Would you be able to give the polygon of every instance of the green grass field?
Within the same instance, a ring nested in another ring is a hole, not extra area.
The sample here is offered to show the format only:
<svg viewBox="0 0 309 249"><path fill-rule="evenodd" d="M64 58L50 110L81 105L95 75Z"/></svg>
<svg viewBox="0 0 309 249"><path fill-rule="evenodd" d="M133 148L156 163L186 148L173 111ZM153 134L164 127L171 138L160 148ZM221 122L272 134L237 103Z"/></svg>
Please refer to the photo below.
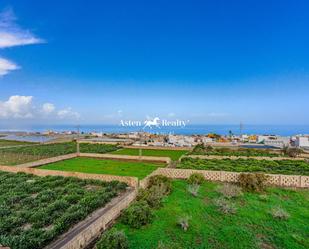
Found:
<svg viewBox="0 0 309 249"><path fill-rule="evenodd" d="M164 164L159 164L140 162L132 162L112 160L101 159L89 158L74 158L72 159L66 160L46 165L39 167L42 169L54 170L69 171L89 173L100 174L105 174L123 176L132 176L137 177L141 179L145 177L153 171L160 167L164 167Z"/></svg>
<svg viewBox="0 0 309 249"><path fill-rule="evenodd" d="M142 155L145 156L165 157L169 157L174 161L178 160L180 157L188 152L187 150L166 150L148 149L142 149ZM128 155L138 156L139 154L139 149L129 148L123 148L125 149L120 149L111 153L111 154Z"/></svg>
<svg viewBox="0 0 309 249"><path fill-rule="evenodd" d="M262 195L255 193L244 193L244 195L231 200L236 206L236 214L224 214L219 210L215 204L215 200L222 195L215 190L218 184L209 182L204 183L201 187L198 196L194 197L187 192L187 184L185 181L177 180L173 182L173 189L171 194L164 200L161 208L154 211L154 218L152 224L147 225L139 229L131 229L127 226L120 223L120 220L114 227L125 232L129 240L130 249L173 248L193 249L216 248L230 248L234 249L261 248L267 249L278 248L288 248L292 249L303 248L309 248L309 190L293 190L274 188L270 188ZM281 220L274 218L270 212L275 207L281 207L291 216L286 220ZM185 216L189 216L189 230L183 231L177 224L178 218ZM158 247L159 242L161 246Z"/></svg>
<svg viewBox="0 0 309 249"><path fill-rule="evenodd" d="M20 141L16 141L10 140L0 139L0 148L3 147L15 146L24 145L32 145L35 143Z"/></svg>

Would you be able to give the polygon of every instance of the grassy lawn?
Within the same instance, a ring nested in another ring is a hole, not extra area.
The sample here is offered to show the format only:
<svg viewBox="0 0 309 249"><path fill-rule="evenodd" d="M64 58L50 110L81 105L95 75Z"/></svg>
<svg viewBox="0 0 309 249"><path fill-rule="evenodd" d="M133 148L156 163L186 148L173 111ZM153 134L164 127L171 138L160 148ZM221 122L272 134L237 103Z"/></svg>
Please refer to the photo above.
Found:
<svg viewBox="0 0 309 249"><path fill-rule="evenodd" d="M0 171L0 245L4 246L8 246L13 249L37 249L42 248L54 239L66 231L72 226L78 222L84 219L97 208L105 206L110 200L126 188L126 184L115 181L109 183L96 180L81 180L76 178L55 176L42 177L21 173L15 174Z"/></svg>
<svg viewBox="0 0 309 249"><path fill-rule="evenodd" d="M244 159L230 160L232 159L209 159L187 158L183 158L180 164L177 165L177 168L189 169L206 170L214 170L218 171L222 170L226 171L243 172L263 172L273 174L282 174L305 175L309 175L309 163L302 161L298 160L296 161L290 160L270 161L266 160Z"/></svg>
<svg viewBox="0 0 309 249"><path fill-rule="evenodd" d="M89 173L100 174L106 174L124 176L132 176L137 177L141 179L145 177L153 171L160 167L164 167L164 164L159 164L140 162L132 162L112 160L101 159L89 158L74 158L72 159L66 160L46 165L39 167L42 169L56 170L69 171Z"/></svg>
<svg viewBox="0 0 309 249"><path fill-rule="evenodd" d="M142 149L142 155L145 156L165 157L169 157L174 161L178 160L180 157L188 152L187 150L166 150L148 149ZM139 156L139 149L129 148L123 148L125 149L120 149L116 151L112 152L112 154L127 155Z"/></svg>
<svg viewBox="0 0 309 249"><path fill-rule="evenodd" d="M187 182L176 179L173 183L173 189L171 194L164 199L162 207L154 211L154 218L152 223L139 229L132 229L118 222L115 226L118 230L123 230L129 239L130 249L143 249L158 248L158 244L161 243L161 248L185 248L189 249L194 248L236 248L234 249L261 248L269 249L274 248L309 248L309 190L303 190L296 191L292 190L275 188L270 188L262 195L255 193L248 193L231 200L236 206L236 214L223 214L215 204L215 200L223 195L215 191L218 184L209 182L204 183L201 187L198 196L194 197L187 192ZM275 207L281 207L291 216L286 220L281 220L274 218L270 212ZM189 216L189 230L183 231L177 224L179 217Z"/></svg>

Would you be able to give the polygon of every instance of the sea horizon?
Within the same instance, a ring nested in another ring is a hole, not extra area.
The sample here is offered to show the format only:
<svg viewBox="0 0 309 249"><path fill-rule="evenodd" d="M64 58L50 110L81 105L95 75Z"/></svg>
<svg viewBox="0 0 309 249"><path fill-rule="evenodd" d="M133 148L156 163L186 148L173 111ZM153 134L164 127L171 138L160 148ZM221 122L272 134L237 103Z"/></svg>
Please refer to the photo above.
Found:
<svg viewBox="0 0 309 249"><path fill-rule="evenodd" d="M138 132L142 131L159 134L168 134L191 135L201 135L210 133L214 133L222 135L228 135L230 130L234 135L245 134L262 134L288 136L303 134L301 135L309 134L309 125L243 125L240 131L240 125L230 124L225 125L223 124L194 124L181 127L170 127L152 128L154 129L139 127L124 127L120 125L112 124L86 124L82 125L62 124L42 124L40 125L28 125L24 126L12 125L8 126L0 125L0 132L42 132L51 130L56 132L73 131L78 131L86 133L92 132L105 133L123 133Z"/></svg>

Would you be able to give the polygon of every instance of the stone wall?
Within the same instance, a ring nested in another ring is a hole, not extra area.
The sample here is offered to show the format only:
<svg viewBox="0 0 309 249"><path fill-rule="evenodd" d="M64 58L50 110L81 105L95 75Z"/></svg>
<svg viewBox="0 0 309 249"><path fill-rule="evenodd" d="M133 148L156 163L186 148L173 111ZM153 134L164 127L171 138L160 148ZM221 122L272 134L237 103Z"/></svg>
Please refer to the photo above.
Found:
<svg viewBox="0 0 309 249"><path fill-rule="evenodd" d="M139 182L139 186L143 188L147 187L149 177L153 175L162 175L166 176L170 178L181 179L187 179L191 174L195 173L199 173L204 175L205 179L210 181L231 182L237 182L238 176L242 173L240 172L213 171L201 170L183 169L163 168L159 168L154 171L151 175L144 179ZM291 175L267 174L268 178L268 184L278 186L287 187L309 188L309 176ZM248 173L247 171L243 173Z"/></svg>
<svg viewBox="0 0 309 249"><path fill-rule="evenodd" d="M112 181L118 181L127 183L129 186L136 187L138 186L138 179L135 177L121 176L102 174L92 174L76 172L71 172L52 170L48 170L32 168L23 167L15 166L0 166L0 171L3 171L16 173L21 172L35 175L40 176L59 176L70 177L74 177L82 179L95 179L109 182Z"/></svg>

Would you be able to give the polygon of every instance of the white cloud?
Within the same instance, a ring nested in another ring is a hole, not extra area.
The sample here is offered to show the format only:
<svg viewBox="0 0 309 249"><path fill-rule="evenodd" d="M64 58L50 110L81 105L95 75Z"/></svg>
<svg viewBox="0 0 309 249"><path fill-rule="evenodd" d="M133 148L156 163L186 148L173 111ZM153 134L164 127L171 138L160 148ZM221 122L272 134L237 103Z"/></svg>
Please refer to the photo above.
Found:
<svg viewBox="0 0 309 249"><path fill-rule="evenodd" d="M44 105L43 103L42 110L43 114L49 114L55 111L55 109L56 109L54 104L50 103L45 103Z"/></svg>
<svg viewBox="0 0 309 249"><path fill-rule="evenodd" d="M12 10L13 9L7 9L0 13L0 48L6 48L16 46L28 45L42 43L45 41L37 37L28 30L25 30L18 26L16 23L17 18L16 17Z"/></svg>
<svg viewBox="0 0 309 249"><path fill-rule="evenodd" d="M176 114L172 112L170 113L168 113L168 117L170 117L171 118L176 116Z"/></svg>
<svg viewBox="0 0 309 249"><path fill-rule="evenodd" d="M6 75L7 74L11 71L19 69L19 67L14 63L6 59L0 57L0 76Z"/></svg>
<svg viewBox="0 0 309 249"><path fill-rule="evenodd" d="M60 119L78 119L80 118L80 114L74 111L71 110L73 109L69 107L58 111L58 113L57 114Z"/></svg>
<svg viewBox="0 0 309 249"><path fill-rule="evenodd" d="M33 108L32 103L32 96L21 96L15 95L17 96L11 96L8 100L4 102L0 102L0 118L29 118L33 117L32 108Z"/></svg>
<svg viewBox="0 0 309 249"><path fill-rule="evenodd" d="M80 114L74 111L69 107L61 110L57 110L54 104L50 103L45 103L41 106L34 105L33 100L33 96L22 96L17 95L11 96L8 100L4 101L0 101L0 120L3 119L9 120L12 119L33 119L37 120L49 118L47 119L59 119L74 120L80 118Z"/></svg>
<svg viewBox="0 0 309 249"><path fill-rule="evenodd" d="M42 43L46 41L37 37L28 30L23 29L15 23L17 19L12 10L9 8L0 13L0 49L8 48L10 47L28 45ZM9 73L14 70L19 69L19 67L13 62L6 59L0 57L0 77L5 75Z"/></svg>

